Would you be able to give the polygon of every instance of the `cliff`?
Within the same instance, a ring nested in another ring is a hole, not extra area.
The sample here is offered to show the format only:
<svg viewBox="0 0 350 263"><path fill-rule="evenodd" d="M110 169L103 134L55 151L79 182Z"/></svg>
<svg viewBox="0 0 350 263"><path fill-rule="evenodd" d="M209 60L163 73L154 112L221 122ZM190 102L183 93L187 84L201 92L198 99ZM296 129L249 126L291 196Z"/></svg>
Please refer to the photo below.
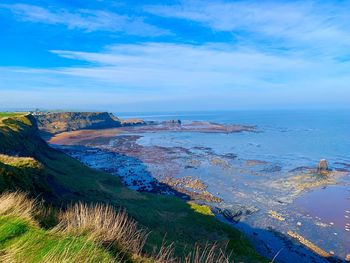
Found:
<svg viewBox="0 0 350 263"><path fill-rule="evenodd" d="M4 118L0 118L0 192L20 190L31 193L33 197L39 195L52 200L56 199L47 182L48 178L43 165L38 160L42 158L50 149L44 140L42 140L39 134L34 117L30 115L21 115Z"/></svg>
<svg viewBox="0 0 350 263"><path fill-rule="evenodd" d="M34 117L30 115L22 115L5 118L0 118L0 194L16 191L26 192L31 197L38 197L44 199L43 205L59 209L83 202L89 204L108 204L114 208L121 208L144 229L149 233L145 246L136 256L152 257L152 253L158 250L164 241L168 244L173 244L175 256L181 259L194 249L196 245L203 247L207 244L216 244L218 252L221 248L238 261L251 262L267 262L264 258L260 257L241 233L229 226L216 220L209 207L187 202L171 196L164 196L135 192L124 187L116 176L91 169L65 154L50 147L39 135L39 131ZM31 236L25 234L11 235L12 243L1 244L1 240L7 240L7 236L3 231L8 224L13 225L13 221L5 222L10 217L6 214L2 215L0 210L0 242L3 249L6 244L12 244L4 249L5 257L27 258L29 262L49 262L45 258L57 250L47 250L45 246L45 238L54 238L59 242L63 241L61 233L57 236L37 228L38 223L31 223L25 227L29 232L36 234ZM40 218L39 226L59 228L57 215L49 209L41 215L34 215ZM119 251L111 251L111 243L93 240L91 246L96 246L102 254L109 258L109 255L118 255ZM31 242L25 249L22 245L22 241L27 245L27 237L43 249L31 249ZM44 257L42 261L35 257L36 261L31 260L31 254L41 250L40 256ZM127 262L156 262L155 260L139 261L131 259ZM77 235L77 239L86 237L84 230L82 235ZM22 261L3 261L0 254L0 262L24 262ZM63 250L76 245L61 246ZM37 237L36 233L42 233L42 237ZM80 247L86 247L84 240ZM55 262L68 262L63 260L55 260ZM15 200L14 204L22 204ZM68 123L66 127L73 127ZM5 194L4 201L8 200ZM10 208L3 211L12 211ZM121 249L118 243L117 249ZM73 250L72 255L77 254Z"/></svg>
<svg viewBox="0 0 350 263"><path fill-rule="evenodd" d="M121 126L121 121L116 117L112 114L107 112L56 112L52 113L46 113L34 115L40 130L49 133L53 134L68 131L72 131L82 129L99 129L119 127Z"/></svg>

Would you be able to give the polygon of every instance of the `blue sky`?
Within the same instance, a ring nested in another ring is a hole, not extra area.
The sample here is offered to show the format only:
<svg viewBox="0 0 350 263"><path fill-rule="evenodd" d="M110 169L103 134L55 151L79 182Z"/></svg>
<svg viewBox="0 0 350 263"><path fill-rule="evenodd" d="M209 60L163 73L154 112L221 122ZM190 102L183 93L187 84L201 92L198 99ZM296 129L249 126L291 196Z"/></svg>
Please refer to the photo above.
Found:
<svg viewBox="0 0 350 263"><path fill-rule="evenodd" d="M117 111L227 110L240 109L251 109L348 108L350 103L350 1L154 1L70 0L33 1L26 0L20 1L0 0L0 108L93 109Z"/></svg>

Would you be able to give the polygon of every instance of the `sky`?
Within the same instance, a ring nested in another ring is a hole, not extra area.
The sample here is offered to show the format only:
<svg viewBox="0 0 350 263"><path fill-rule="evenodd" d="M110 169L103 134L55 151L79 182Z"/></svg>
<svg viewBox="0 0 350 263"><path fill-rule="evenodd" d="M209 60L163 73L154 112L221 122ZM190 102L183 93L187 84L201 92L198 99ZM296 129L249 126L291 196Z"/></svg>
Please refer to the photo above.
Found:
<svg viewBox="0 0 350 263"><path fill-rule="evenodd" d="M72 109L122 111L171 111L261 109L333 109L350 107L350 1L224 1L186 0L182 1L106 0L21 0L0 0L0 109Z"/></svg>

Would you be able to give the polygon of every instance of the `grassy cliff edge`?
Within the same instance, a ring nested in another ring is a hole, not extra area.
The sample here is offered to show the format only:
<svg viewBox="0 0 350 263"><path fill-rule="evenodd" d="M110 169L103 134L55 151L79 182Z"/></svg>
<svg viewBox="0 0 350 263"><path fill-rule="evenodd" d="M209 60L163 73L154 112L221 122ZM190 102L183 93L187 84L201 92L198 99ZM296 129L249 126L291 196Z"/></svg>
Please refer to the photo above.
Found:
<svg viewBox="0 0 350 263"><path fill-rule="evenodd" d="M241 233L227 225L216 220L209 208L192 203L188 203L173 197L142 193L132 191L122 186L118 178L112 175L93 170L83 165L76 160L62 153L51 148L40 138L35 120L31 115L18 115L0 119L0 192L11 191L25 191L32 197L39 197L44 199L46 204L58 208L81 202L88 204L106 204L117 209L123 208L133 220L137 221L140 226L150 232L143 248L144 255L151 255L155 250L159 249L164 241L168 244L173 244L174 255L178 257L184 257L197 246L204 247L208 244L216 244L218 248L226 248L226 252L239 262L267 262L264 258L258 255ZM2 224L0 219L0 229Z"/></svg>

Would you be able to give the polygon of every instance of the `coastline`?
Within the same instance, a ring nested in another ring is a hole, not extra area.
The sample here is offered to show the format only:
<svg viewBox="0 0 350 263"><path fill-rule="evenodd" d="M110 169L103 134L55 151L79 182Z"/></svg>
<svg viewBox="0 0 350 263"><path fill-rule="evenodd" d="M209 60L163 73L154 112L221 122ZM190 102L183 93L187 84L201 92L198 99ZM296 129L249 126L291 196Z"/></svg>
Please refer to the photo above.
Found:
<svg viewBox="0 0 350 263"><path fill-rule="evenodd" d="M258 254L241 232L217 221L208 206L200 205L167 195L159 195L142 192L134 191L124 186L119 178L112 174L92 169L66 154L51 147L42 139L34 118L29 113L1 119L0 131L1 159L1 188L2 192L21 190L28 193L31 197L43 199L44 208L49 207L58 212L68 206L83 202L89 204L108 204L118 209L125 209L130 217L149 233L143 252L150 256L167 242L165 246L169 244L175 249L172 255L180 260L186 256L193 249L198 246L204 249L207 243L213 244L224 251L236 260L246 262L267 262L267 259ZM52 221L51 213L42 220L50 219L49 228L57 226L55 213ZM38 238L34 237L32 242L37 242ZM47 252L41 256L46 257ZM86 151L86 155L92 152ZM109 247L105 248L109 251Z"/></svg>
<svg viewBox="0 0 350 263"><path fill-rule="evenodd" d="M208 184L196 178L174 178L177 173L186 166L189 170L201 165L194 157L182 167L172 160L174 156L191 155L188 149L177 147L146 147L139 145L137 141L143 133L166 132L172 129L152 126L145 128L141 126L138 127L118 128L102 130L83 130L58 134L51 138L49 142L84 163L96 169L101 169L121 177L125 185L135 190L163 194L175 195L186 200L194 200L200 203L209 204L217 217L246 233L263 255L271 257L276 253L278 241L286 245L291 252L284 252L284 259L291 256L302 258L312 258L316 256L305 247L300 247L297 243L286 237L288 235L279 234L280 229L263 230L250 232L245 222L246 217L256 216L262 213L261 208L257 209L254 205L242 205L238 208L221 206L222 198L217 191L213 193ZM296 174L291 180L277 181L270 186L277 188L283 186L293 191L288 193L288 198L279 198L277 205L287 205L303 193L328 184L334 184L334 181L313 181L312 169L308 168L303 176L306 181L300 182L301 176ZM235 155L225 156L216 154L209 148L203 149L190 149L198 152L194 155L199 156L198 151L211 156L210 164L221 169L230 169L229 163L237 157ZM120 164L131 158L136 158L138 163L128 164L131 170L135 169L136 173L122 171L114 167L106 166L102 159L112 160L117 157L116 163ZM258 160L245 160L245 166L252 167L270 165ZM157 168L147 173L134 168L144 164L151 164ZM277 223L279 218L268 215L267 218L271 218L266 224L276 221ZM73 147L88 147L91 154L90 158L86 153L87 148L78 149ZM122 178L134 178L137 182L127 181ZM272 173L277 169L270 168L266 170ZM140 174L146 174L147 176L140 179ZM268 240L272 245L261 241ZM321 256L317 262L323 262ZM277 203L271 198L270 203ZM215 130L216 134L224 132ZM154 183L154 179L162 185ZM295 227L290 230L299 231ZM99 153L103 156L96 158ZM114 156L107 156L113 152ZM262 239L256 236L261 235ZM267 201L262 199L261 202Z"/></svg>

